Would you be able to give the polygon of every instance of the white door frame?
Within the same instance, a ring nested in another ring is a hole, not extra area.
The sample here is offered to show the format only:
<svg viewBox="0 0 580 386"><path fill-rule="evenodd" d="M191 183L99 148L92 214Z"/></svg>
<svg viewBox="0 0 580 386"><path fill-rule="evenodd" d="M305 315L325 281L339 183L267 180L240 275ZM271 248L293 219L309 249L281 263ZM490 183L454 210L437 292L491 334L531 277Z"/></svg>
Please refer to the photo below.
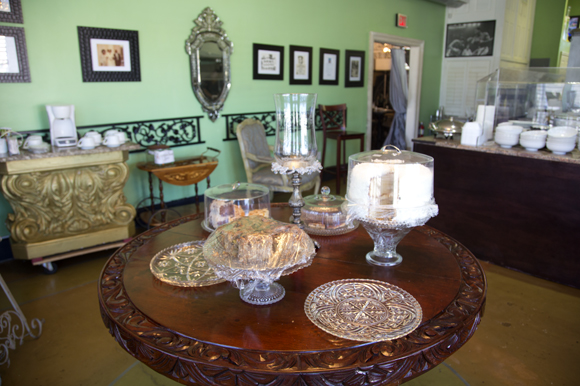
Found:
<svg viewBox="0 0 580 386"><path fill-rule="evenodd" d="M374 32L370 32L369 46L370 60L368 60L367 93L368 100L367 105L367 120L366 149L369 150L371 145L372 125L373 82L374 60L374 42L386 43L398 46L406 46L411 48L410 53L410 62L407 115L405 134L407 149L412 149L412 141L417 135L419 121L420 101L422 71L424 50L424 41L415 39Z"/></svg>

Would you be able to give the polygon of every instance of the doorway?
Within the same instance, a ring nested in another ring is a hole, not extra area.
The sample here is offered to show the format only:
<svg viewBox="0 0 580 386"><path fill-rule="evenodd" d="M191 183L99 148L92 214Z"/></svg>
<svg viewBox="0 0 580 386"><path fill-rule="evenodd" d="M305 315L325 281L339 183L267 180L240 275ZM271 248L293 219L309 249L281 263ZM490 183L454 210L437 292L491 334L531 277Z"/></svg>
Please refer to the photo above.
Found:
<svg viewBox="0 0 580 386"><path fill-rule="evenodd" d="M384 44L400 47L409 47L409 77L407 111L407 116L405 130L405 141L408 149L412 149L412 139L417 136L419 120L420 94L421 88L421 80L423 61L424 41L392 35L384 34L375 32L371 32L369 42L369 51L374 53L375 43ZM372 149L373 127L373 88L375 68L374 55L372 59L368 61L368 73L372 75L367 77L367 118L366 149Z"/></svg>

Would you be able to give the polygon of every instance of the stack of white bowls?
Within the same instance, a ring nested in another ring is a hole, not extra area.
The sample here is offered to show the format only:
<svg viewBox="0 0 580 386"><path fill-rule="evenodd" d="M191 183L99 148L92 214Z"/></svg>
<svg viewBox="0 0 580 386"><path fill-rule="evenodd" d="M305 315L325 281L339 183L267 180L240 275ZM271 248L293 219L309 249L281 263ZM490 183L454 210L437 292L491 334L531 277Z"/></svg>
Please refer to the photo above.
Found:
<svg viewBox="0 0 580 386"><path fill-rule="evenodd" d="M537 130L531 130L529 131L525 131L520 134L520 145L529 151L536 151L546 146L546 139L548 135L547 131Z"/></svg>
<svg viewBox="0 0 580 386"><path fill-rule="evenodd" d="M519 138L520 134L523 130L522 126L510 125L501 125L496 127L496 131L494 137L495 142L504 148L510 148L515 145L519 144Z"/></svg>
<svg viewBox="0 0 580 386"><path fill-rule="evenodd" d="M547 134L547 141L546 146L555 154L563 155L571 151L575 148L576 144L577 136L578 132L576 128L564 126L558 126L552 128L548 130Z"/></svg>

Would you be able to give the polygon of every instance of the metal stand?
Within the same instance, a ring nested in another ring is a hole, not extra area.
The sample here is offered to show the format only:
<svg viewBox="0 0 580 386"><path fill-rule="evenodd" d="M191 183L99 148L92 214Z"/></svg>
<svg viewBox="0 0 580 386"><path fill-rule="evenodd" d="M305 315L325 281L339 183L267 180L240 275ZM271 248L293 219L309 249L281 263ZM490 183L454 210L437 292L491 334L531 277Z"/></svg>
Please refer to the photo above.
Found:
<svg viewBox="0 0 580 386"><path fill-rule="evenodd" d="M289 201L289 205L293 210L293 214L290 219L292 223L297 225L300 229L304 229L304 222L300 220L301 214L301 209L305 204L300 190L301 180L301 175L297 172L292 173L292 178L293 192L291 197Z"/></svg>
<svg viewBox="0 0 580 386"><path fill-rule="evenodd" d="M42 325L45 320L32 319L29 325L24 315L1 275L0 276L0 283L14 309L15 310L9 310L0 315L0 365L7 363L10 365L9 354L9 349L16 349L16 341L22 346L23 340L26 336L30 336L35 339L39 338L42 332ZM12 323L12 316L15 320L14 326ZM33 333L33 330L37 330L37 334Z"/></svg>

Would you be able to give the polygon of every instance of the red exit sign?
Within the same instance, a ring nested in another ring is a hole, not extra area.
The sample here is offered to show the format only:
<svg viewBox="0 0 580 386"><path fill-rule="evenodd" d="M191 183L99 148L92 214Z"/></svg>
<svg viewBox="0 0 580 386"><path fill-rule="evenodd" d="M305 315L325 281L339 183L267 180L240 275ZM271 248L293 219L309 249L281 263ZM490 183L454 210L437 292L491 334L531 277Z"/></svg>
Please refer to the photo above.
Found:
<svg viewBox="0 0 580 386"><path fill-rule="evenodd" d="M407 16L402 14L396 14L396 26L399 27L403 28L407 28Z"/></svg>

